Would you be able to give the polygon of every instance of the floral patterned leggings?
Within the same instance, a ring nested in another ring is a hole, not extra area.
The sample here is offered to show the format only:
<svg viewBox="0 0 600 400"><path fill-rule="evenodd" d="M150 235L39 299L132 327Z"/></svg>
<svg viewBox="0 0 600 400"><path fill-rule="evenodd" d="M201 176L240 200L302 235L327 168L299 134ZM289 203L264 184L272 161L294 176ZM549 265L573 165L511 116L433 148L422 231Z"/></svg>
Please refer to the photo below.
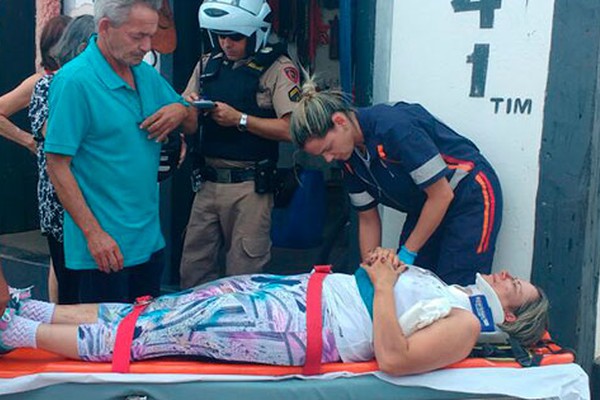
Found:
<svg viewBox="0 0 600 400"><path fill-rule="evenodd" d="M248 275L225 278L177 293L156 298L144 311L137 320L131 352L133 361L165 356L183 356L206 357L217 360L260 363L278 365L304 365L306 342L306 291L309 274L290 276L264 275ZM118 322L133 309L131 304L100 304L97 323L79 326L78 349L81 359L91 361L111 361ZM340 360L332 331L331 316L323 305L323 351L322 362L333 362Z"/></svg>

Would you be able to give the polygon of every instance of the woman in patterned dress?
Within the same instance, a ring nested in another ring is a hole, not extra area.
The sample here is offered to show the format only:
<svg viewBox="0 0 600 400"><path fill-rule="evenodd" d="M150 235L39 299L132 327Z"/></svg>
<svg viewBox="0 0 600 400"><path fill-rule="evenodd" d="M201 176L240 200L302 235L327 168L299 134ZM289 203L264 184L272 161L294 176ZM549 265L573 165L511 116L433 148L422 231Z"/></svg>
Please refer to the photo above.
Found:
<svg viewBox="0 0 600 400"><path fill-rule="evenodd" d="M33 74L24 80L15 88L11 91L0 97L0 135L26 148L35 154L37 151L37 146L34 137L28 132L24 131L12 123L9 119L12 115L18 112L28 106L35 83L44 75L59 68L56 62L50 54L51 50L60 38L67 24L71 21L71 17L63 15L59 15L49 20L44 27L40 37L41 70ZM57 289L56 278L54 272L53 263L51 262L49 271L48 282L48 290L51 301L57 301Z"/></svg>
<svg viewBox="0 0 600 400"><path fill-rule="evenodd" d="M40 226L42 233L46 235L55 272L58 283L58 304L73 304L78 302L78 279L76 279L76 271L66 268L63 245L63 215L64 211L48 175L46 167L46 158L44 150L44 142L48 112L48 92L55 72L48 72L36 82L30 102L29 113L33 136L36 142L39 180L37 188L39 205ZM82 15L70 22L57 44L53 48L51 54L60 67L76 56L86 48L88 38L96 30L92 15Z"/></svg>

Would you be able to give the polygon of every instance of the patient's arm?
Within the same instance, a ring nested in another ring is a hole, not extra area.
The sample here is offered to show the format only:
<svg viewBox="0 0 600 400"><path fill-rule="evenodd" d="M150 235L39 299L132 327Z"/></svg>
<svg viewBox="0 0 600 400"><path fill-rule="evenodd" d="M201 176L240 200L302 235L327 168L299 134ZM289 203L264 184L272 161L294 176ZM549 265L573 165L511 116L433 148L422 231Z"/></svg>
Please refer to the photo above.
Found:
<svg viewBox="0 0 600 400"><path fill-rule="evenodd" d="M438 369L466 358L475 344L480 330L479 322L469 311L453 308L449 315L416 332L408 338L404 336L394 314L393 319L378 314L377 308L382 306L374 301L374 344L376 357L380 370L391 375L397 376L421 373ZM393 301L390 308L395 311Z"/></svg>
<svg viewBox="0 0 600 400"><path fill-rule="evenodd" d="M479 321L468 311L453 308L449 315L418 331L406 338L399 324L395 306L394 291L395 283L404 269L403 265L395 268L389 256L377 260L370 266L364 266L374 286L373 315L373 331L375 355L380 370L389 374L398 376L426 372L443 367L461 360L467 356L476 342L480 329Z"/></svg>

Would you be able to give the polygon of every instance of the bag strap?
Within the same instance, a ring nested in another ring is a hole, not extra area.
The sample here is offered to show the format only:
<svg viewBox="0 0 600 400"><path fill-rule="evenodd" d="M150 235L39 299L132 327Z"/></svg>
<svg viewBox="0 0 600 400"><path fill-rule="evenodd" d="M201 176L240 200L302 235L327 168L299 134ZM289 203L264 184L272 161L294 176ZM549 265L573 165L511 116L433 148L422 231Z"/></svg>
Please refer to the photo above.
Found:
<svg viewBox="0 0 600 400"><path fill-rule="evenodd" d="M141 296L136 299L132 311L123 318L119 324L117 331L113 353L112 368L112 372L125 373L129 372L130 366L131 344L132 344L135 327L136 322L139 316L152 301L152 296Z"/></svg>
<svg viewBox="0 0 600 400"><path fill-rule="evenodd" d="M303 370L303 375L315 375L320 373L322 353L322 285L325 278L331 271L331 265L316 265L308 281L307 292L306 320L307 338L305 363Z"/></svg>
<svg viewBox="0 0 600 400"><path fill-rule="evenodd" d="M547 334L531 348L524 348L515 338L509 338L507 342L501 343L478 343L472 350L469 357L476 358L485 358L490 360L511 361L516 362L522 367L533 367L541 365L546 356L555 355L570 354L574 360L570 361L575 363L576 355L572 349L564 348L550 338L551 337Z"/></svg>
<svg viewBox="0 0 600 400"><path fill-rule="evenodd" d="M522 367L528 367L539 366L542 358L542 356L538 354L532 354L525 349L516 339L510 337L509 342L511 349L516 360Z"/></svg>
<svg viewBox="0 0 600 400"><path fill-rule="evenodd" d="M486 343L476 346L471 353L469 357L493 359L497 359L507 361L516 361L520 366L525 368L539 366L543 358L543 355L528 351L528 349L524 348L516 339L510 338L507 344L500 344Z"/></svg>

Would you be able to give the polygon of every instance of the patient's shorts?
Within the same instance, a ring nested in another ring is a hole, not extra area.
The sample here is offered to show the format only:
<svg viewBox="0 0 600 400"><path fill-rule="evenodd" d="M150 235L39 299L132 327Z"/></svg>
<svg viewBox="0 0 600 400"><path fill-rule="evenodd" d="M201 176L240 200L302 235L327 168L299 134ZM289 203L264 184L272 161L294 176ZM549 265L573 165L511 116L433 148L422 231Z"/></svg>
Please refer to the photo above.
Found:
<svg viewBox="0 0 600 400"><path fill-rule="evenodd" d="M303 365L305 361L306 341L306 291L309 274L292 276L252 275L228 277L181 292L156 298L137 319L132 348L132 359L137 360L166 356L198 356L227 361L252 362L276 365ZM99 310L99 320L97 324L82 325L79 329L78 351L82 359L92 361L111 361L118 322L133 309L131 305L117 304L101 304ZM322 362L339 361L329 314L323 305L323 349Z"/></svg>

